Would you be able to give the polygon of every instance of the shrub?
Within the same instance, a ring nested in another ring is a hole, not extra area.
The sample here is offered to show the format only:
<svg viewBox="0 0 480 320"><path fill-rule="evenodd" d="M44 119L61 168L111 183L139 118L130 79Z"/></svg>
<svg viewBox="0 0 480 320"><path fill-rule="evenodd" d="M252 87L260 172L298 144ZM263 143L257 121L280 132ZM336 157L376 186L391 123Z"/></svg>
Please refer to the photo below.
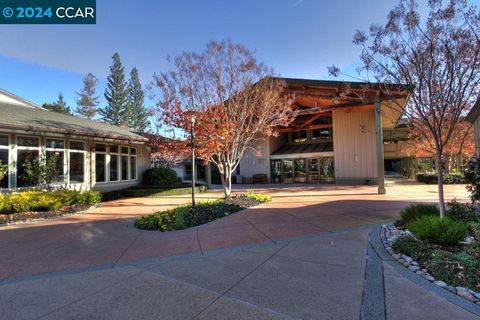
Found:
<svg viewBox="0 0 480 320"><path fill-rule="evenodd" d="M469 231L472 236L478 241L480 241L480 223L478 222L470 222L469 225Z"/></svg>
<svg viewBox="0 0 480 320"><path fill-rule="evenodd" d="M138 229L151 230L168 231L184 229L185 228L184 215L186 210L188 210L187 206L181 206L174 209L170 209L165 211L156 213L152 215L142 217L136 220L135 225Z"/></svg>
<svg viewBox="0 0 480 320"><path fill-rule="evenodd" d="M467 189L470 193L470 198L473 203L480 200L480 158L472 158L469 162L464 171L464 175L467 183Z"/></svg>
<svg viewBox="0 0 480 320"><path fill-rule="evenodd" d="M50 192L36 191L26 191L17 193L1 195L1 199L0 212L8 214L14 213L36 211L54 211L73 205L90 205L98 203L100 200L100 194L95 191L87 191L81 194L79 191L65 190L61 190Z"/></svg>
<svg viewBox="0 0 480 320"><path fill-rule="evenodd" d="M434 275L436 279L444 281L450 285L467 287L477 291L480 284L480 260L464 252L453 254L449 252L441 251L437 251L432 258L426 264L429 271Z"/></svg>
<svg viewBox="0 0 480 320"><path fill-rule="evenodd" d="M115 190L102 192L101 195L101 201L109 201L119 199L126 197L128 193L128 189L122 189L118 190Z"/></svg>
<svg viewBox="0 0 480 320"><path fill-rule="evenodd" d="M229 215L242 209L240 206L233 204L226 203L221 200L212 200L198 203L193 209L190 205L183 205L178 207L139 218L135 223L135 226L140 229L166 231L179 230L200 225Z"/></svg>
<svg viewBox="0 0 480 320"><path fill-rule="evenodd" d="M411 232L418 238L435 244L444 245L455 245L465 239L469 225L461 221L456 221L446 217L442 219L438 216L424 216L416 219L411 222L408 227Z"/></svg>
<svg viewBox="0 0 480 320"><path fill-rule="evenodd" d="M445 173L443 176L443 180L444 184L462 184L467 182L463 174L459 173ZM417 176L417 181L428 184L437 184L438 180L438 175L435 173L427 172L425 173L418 173Z"/></svg>
<svg viewBox="0 0 480 320"><path fill-rule="evenodd" d="M448 204L449 208L445 215L454 220L466 222L476 222L480 220L480 216L472 205L464 204L458 202L454 200Z"/></svg>
<svg viewBox="0 0 480 320"><path fill-rule="evenodd" d="M258 194L253 191L254 190L250 190L248 191L237 196L237 197L242 198L248 199L260 202L268 202L272 201L272 197L270 195Z"/></svg>
<svg viewBox="0 0 480 320"><path fill-rule="evenodd" d="M214 200L212 201L208 201L202 202L197 205L193 208L190 207L187 211L185 215L185 221L188 227L196 226L207 223L216 219L224 217L241 210L242 209L240 206L222 201L223 200Z"/></svg>
<svg viewBox="0 0 480 320"><path fill-rule="evenodd" d="M86 192L79 194L78 200L78 204L83 205L92 205L100 203L102 199L102 194L96 191L86 191Z"/></svg>
<svg viewBox="0 0 480 320"><path fill-rule="evenodd" d="M412 221L417 218L425 216L439 216L439 210L436 205L426 204L412 204L406 208L401 211L400 216L400 220L397 221L396 224L397 227L406 227Z"/></svg>
<svg viewBox="0 0 480 320"><path fill-rule="evenodd" d="M155 167L149 169L144 172L143 179L143 184L150 186L162 186L177 185L182 183L181 179L176 175L175 171L169 168L163 167Z"/></svg>
<svg viewBox="0 0 480 320"><path fill-rule="evenodd" d="M404 236L397 239L394 243L392 247L394 251L402 253L407 255L420 262L424 262L431 258L431 251L425 243L411 236Z"/></svg>
<svg viewBox="0 0 480 320"><path fill-rule="evenodd" d="M480 260L480 242L478 241L473 241L470 245L466 246L465 251L470 255L475 258Z"/></svg>

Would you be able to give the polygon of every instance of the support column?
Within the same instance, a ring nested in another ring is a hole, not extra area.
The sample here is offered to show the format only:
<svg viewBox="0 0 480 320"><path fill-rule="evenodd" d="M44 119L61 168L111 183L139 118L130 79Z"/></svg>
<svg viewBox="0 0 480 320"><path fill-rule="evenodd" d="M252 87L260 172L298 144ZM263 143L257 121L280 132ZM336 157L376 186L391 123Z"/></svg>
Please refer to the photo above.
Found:
<svg viewBox="0 0 480 320"><path fill-rule="evenodd" d="M378 178L378 194L386 194L385 183L384 157L383 140L382 117L381 111L381 107L380 98L377 94L374 101L375 105L375 121L376 143L377 160Z"/></svg>
<svg viewBox="0 0 480 320"><path fill-rule="evenodd" d="M206 184L208 189L211 189L211 163L209 163L211 162L207 163L206 168Z"/></svg>

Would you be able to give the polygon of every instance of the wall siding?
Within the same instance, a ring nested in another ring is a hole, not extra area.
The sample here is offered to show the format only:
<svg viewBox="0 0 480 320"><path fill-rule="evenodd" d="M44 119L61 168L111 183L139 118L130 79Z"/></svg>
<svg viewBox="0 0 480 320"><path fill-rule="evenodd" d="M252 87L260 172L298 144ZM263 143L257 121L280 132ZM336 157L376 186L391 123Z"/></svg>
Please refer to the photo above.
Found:
<svg viewBox="0 0 480 320"><path fill-rule="evenodd" d="M248 149L244 154L240 162L240 175L248 180L250 178L255 174L262 173L270 175L270 170L269 155L270 153L269 140L268 136L263 138L259 138L254 150Z"/></svg>
<svg viewBox="0 0 480 320"><path fill-rule="evenodd" d="M366 180L374 179L378 176L377 169L374 109L370 110L357 110L353 109L343 110L335 110L333 113L333 132L334 146L335 168L335 176L340 183L342 180L350 182Z"/></svg>

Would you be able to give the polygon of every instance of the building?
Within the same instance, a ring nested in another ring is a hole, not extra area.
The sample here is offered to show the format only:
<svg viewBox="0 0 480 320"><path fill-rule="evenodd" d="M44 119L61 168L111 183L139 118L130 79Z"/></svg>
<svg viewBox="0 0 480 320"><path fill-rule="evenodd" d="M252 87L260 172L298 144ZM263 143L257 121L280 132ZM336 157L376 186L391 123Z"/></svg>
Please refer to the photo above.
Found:
<svg viewBox="0 0 480 320"><path fill-rule="evenodd" d="M55 178L52 184L57 186L80 190L93 189L101 191L107 191L135 186L140 183L142 172L150 167L150 150L146 144L147 139L127 129L93 121L49 111L35 104L3 90L0 90L0 162L8 165L8 175L0 181L0 189L13 189L32 186L30 182L25 178L25 163L37 159L46 159L50 157L55 157L59 176Z"/></svg>
<svg viewBox="0 0 480 320"><path fill-rule="evenodd" d="M410 176L404 169L410 164L407 156L399 152L399 144L406 138L405 133L399 131L398 125L410 94L412 86L375 84L369 83L314 80L282 78L286 83L288 93L294 94L295 101L292 107L299 111L296 120L287 128L279 128L279 137L259 137L261 142L254 146L255 151L246 153L242 159L236 173L237 181L241 180L245 183L254 182L254 177L263 176L268 183L328 183L351 184L379 184L379 193L384 193L385 158L390 169ZM215 168L206 169L206 180L214 182ZM187 176L191 170L184 167L183 172Z"/></svg>
<svg viewBox="0 0 480 320"><path fill-rule="evenodd" d="M477 157L480 157L480 98L475 104L474 106L470 111L466 118L473 126L474 132L475 149L475 153Z"/></svg>

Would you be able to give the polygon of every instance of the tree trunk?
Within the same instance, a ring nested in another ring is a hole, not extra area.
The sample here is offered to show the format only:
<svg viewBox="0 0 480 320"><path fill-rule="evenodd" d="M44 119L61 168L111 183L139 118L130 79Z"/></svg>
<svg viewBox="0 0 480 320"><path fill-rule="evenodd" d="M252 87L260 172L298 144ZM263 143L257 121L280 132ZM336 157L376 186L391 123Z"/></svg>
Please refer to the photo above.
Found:
<svg viewBox="0 0 480 320"><path fill-rule="evenodd" d="M438 191L439 205L440 217L443 219L445 215L446 208L445 207L444 197L443 180L443 174L442 159L441 154L437 154L435 163L438 179Z"/></svg>
<svg viewBox="0 0 480 320"><path fill-rule="evenodd" d="M217 164L217 168L219 169L222 185L225 199L229 199L231 195L232 185L231 175L232 173L229 166L223 163L219 164Z"/></svg>
<svg viewBox="0 0 480 320"><path fill-rule="evenodd" d="M222 182L225 199L229 199L231 195L232 186L231 171L229 174L227 169L221 176L222 178Z"/></svg>
<svg viewBox="0 0 480 320"><path fill-rule="evenodd" d="M462 172L463 162L463 156L460 152L458 155L457 153L457 168L458 172Z"/></svg>

